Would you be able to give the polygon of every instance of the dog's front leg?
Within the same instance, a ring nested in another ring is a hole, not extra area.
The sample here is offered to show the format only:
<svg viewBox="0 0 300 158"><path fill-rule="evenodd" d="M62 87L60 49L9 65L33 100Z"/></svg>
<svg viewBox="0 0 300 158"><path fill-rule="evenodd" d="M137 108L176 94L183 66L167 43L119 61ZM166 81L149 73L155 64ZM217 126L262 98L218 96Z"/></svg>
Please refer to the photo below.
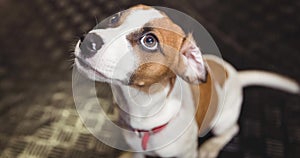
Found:
<svg viewBox="0 0 300 158"><path fill-rule="evenodd" d="M239 130L239 128L237 124L236 124L233 126L224 133L216 136L208 140L201 145L199 151L199 158L213 158L217 157L221 149L237 134Z"/></svg>

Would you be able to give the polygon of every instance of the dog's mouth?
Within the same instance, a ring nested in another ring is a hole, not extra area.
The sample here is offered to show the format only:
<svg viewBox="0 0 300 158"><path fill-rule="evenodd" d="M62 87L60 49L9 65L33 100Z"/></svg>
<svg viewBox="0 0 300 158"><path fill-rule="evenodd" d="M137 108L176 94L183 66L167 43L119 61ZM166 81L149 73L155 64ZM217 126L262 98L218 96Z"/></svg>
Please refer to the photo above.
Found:
<svg viewBox="0 0 300 158"><path fill-rule="evenodd" d="M85 60L78 56L75 56L75 62L76 60L78 64L82 67L82 71L87 74L89 74L87 73L93 74L98 78L100 78L100 81L110 83L114 83L114 82L123 84L127 85L130 83L127 81L120 80L118 79L114 79L110 77L109 77L102 73L85 61ZM95 80L94 78L93 80ZM88 72L89 71L91 72Z"/></svg>
<svg viewBox="0 0 300 158"><path fill-rule="evenodd" d="M97 70L88 63L84 61L85 60L77 56L75 56L75 60L77 60L80 65L81 66L86 69L89 70L90 70L95 74L100 77L106 79L111 79L105 75L104 74Z"/></svg>

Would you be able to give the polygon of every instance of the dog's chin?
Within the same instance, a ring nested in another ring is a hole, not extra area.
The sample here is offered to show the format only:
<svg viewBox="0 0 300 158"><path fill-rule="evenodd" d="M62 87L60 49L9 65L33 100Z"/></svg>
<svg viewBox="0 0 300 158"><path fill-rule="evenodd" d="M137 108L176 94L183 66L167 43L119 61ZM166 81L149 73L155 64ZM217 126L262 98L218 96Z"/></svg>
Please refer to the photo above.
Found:
<svg viewBox="0 0 300 158"><path fill-rule="evenodd" d="M93 81L109 83L110 84L119 84L128 85L128 81L125 81L117 79L107 77L102 74L94 69L85 65L81 64L80 61L75 59L75 66L78 72L85 77Z"/></svg>
<svg viewBox="0 0 300 158"><path fill-rule="evenodd" d="M76 64L75 66L76 66L78 72L83 76L91 80L96 81L103 82L107 82L108 79L105 78L101 76L97 75L98 74L91 69L82 68L80 65Z"/></svg>

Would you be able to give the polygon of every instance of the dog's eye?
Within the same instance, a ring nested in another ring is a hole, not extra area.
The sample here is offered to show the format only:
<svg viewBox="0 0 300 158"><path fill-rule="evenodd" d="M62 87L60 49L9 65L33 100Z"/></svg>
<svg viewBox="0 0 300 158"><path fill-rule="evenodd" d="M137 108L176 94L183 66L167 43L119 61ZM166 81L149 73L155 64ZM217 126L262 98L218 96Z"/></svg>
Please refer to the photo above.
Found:
<svg viewBox="0 0 300 158"><path fill-rule="evenodd" d="M158 42L156 37L152 34L148 34L144 35L140 40L140 44L141 43L143 47L151 51L157 50L158 46Z"/></svg>
<svg viewBox="0 0 300 158"><path fill-rule="evenodd" d="M119 13L121 12L117 13L110 18L109 21L110 25L116 24L119 20L120 18L121 13Z"/></svg>

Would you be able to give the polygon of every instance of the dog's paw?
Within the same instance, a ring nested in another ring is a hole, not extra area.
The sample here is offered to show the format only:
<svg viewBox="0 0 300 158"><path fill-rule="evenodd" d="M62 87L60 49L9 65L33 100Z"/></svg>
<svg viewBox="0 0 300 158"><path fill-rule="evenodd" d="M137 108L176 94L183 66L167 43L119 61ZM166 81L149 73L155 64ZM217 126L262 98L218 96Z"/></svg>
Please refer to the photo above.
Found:
<svg viewBox="0 0 300 158"><path fill-rule="evenodd" d="M199 158L216 158L218 155L222 147L223 146L219 143L215 141L211 140L210 140L206 142L200 146L199 153L198 152Z"/></svg>
<svg viewBox="0 0 300 158"><path fill-rule="evenodd" d="M133 153L127 152L125 152L121 154L118 158L133 158Z"/></svg>
<svg viewBox="0 0 300 158"><path fill-rule="evenodd" d="M121 154L118 158L145 158L145 156L141 153L139 153L135 152L137 153L129 152L125 152Z"/></svg>

